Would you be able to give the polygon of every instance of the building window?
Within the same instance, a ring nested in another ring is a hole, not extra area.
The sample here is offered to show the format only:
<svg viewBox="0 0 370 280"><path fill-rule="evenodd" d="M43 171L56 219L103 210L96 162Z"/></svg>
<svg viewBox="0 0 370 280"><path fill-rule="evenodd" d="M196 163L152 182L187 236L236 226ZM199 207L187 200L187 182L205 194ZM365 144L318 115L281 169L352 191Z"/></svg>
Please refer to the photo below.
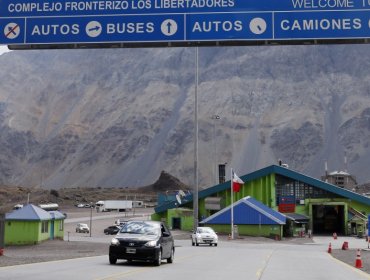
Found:
<svg viewBox="0 0 370 280"><path fill-rule="evenodd" d="M42 221L41 229L41 233L48 233L48 221Z"/></svg>
<svg viewBox="0 0 370 280"><path fill-rule="evenodd" d="M279 198L281 197L294 196L295 198L296 204L300 204L300 200L311 198L327 198L338 197L334 194L330 193L326 191L312 186L302 182L293 180L282 176L276 176L276 189L275 187L276 195L276 202L279 206Z"/></svg>

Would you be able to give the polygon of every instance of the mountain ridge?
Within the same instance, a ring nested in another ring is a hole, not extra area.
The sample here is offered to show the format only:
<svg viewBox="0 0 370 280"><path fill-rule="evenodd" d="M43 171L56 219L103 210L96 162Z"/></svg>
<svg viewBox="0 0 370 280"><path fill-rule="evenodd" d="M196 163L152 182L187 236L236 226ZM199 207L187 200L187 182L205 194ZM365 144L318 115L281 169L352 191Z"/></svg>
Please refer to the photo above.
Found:
<svg viewBox="0 0 370 280"><path fill-rule="evenodd" d="M194 185L194 112L195 48L162 48L157 49L72 50L15 51L1 55L0 87L0 142L3 148L0 154L0 182L9 185L42 186L48 188L87 186L118 187L136 187L152 184L162 170L166 170L188 185ZM216 164L227 162L227 167L232 167L241 175L277 162L280 158L293 169L317 178L323 174L325 161L331 170L348 170L362 183L370 180L367 169L370 159L369 139L370 78L367 70L370 65L370 52L366 45L332 45L318 46L215 47L199 49L199 85L198 89L199 111L199 180L202 189L217 183ZM220 115L219 119L213 120L212 115Z"/></svg>

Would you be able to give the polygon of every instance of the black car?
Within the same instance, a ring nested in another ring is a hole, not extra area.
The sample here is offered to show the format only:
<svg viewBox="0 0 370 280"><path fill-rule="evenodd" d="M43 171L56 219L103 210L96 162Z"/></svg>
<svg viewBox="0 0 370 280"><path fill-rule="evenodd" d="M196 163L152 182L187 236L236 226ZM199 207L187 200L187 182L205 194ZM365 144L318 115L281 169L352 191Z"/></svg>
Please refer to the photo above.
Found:
<svg viewBox="0 0 370 280"><path fill-rule="evenodd" d="M118 226L110 226L104 229L104 234L109 235L113 235L118 233L121 228Z"/></svg>
<svg viewBox="0 0 370 280"><path fill-rule="evenodd" d="M109 260L110 264L115 264L118 259L124 259L130 262L136 260L153 262L156 266L160 265L162 260L166 259L168 263L172 263L174 259L174 254L175 250L174 243L174 239L171 233L164 223L155 221L128 221L121 229L117 236L113 238L109 250Z"/></svg>

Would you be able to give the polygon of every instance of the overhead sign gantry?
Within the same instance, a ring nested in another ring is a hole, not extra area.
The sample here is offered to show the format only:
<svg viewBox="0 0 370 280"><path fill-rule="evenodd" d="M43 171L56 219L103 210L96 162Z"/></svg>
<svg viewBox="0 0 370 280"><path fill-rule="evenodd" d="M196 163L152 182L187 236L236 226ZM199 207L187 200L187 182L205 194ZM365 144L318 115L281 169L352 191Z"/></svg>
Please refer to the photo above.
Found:
<svg viewBox="0 0 370 280"><path fill-rule="evenodd" d="M174 46L207 45L292 44L343 42L366 42L370 36L370 0L70 0L0 0L0 43L11 46L57 46L61 47L92 46L158 46L169 45Z"/></svg>

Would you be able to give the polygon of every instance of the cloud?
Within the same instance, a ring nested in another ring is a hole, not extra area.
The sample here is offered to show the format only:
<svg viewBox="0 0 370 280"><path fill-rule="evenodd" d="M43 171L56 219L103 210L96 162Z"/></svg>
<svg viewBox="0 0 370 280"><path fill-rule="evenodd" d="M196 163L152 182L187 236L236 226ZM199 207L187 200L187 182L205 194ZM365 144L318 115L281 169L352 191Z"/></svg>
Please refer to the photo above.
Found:
<svg viewBox="0 0 370 280"><path fill-rule="evenodd" d="M0 56L2 54L10 51L6 45L0 45Z"/></svg>

